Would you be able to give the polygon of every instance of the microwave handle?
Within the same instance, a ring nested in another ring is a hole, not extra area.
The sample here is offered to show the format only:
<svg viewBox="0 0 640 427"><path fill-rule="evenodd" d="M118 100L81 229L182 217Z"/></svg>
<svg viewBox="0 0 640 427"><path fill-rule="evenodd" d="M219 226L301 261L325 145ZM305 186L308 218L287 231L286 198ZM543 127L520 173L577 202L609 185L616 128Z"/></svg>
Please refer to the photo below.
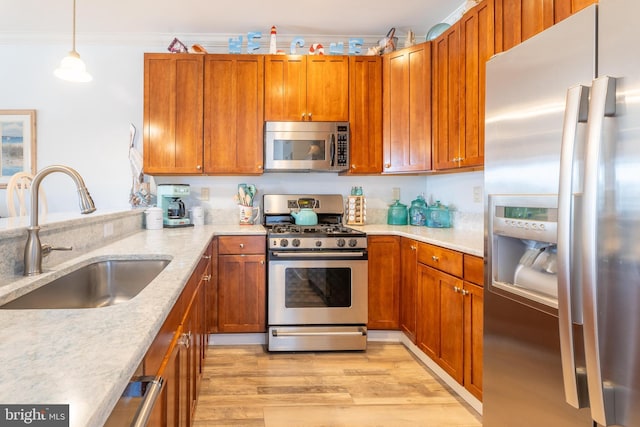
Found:
<svg viewBox="0 0 640 427"><path fill-rule="evenodd" d="M335 166L336 148L335 134L331 134L330 147L330 165L331 167Z"/></svg>

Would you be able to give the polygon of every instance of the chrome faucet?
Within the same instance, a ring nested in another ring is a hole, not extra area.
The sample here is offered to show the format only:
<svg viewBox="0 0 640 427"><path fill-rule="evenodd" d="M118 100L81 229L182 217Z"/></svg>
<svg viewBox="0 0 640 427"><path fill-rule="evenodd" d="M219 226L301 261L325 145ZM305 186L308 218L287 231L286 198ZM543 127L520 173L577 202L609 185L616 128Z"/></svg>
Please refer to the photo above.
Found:
<svg viewBox="0 0 640 427"><path fill-rule="evenodd" d="M30 196L31 200L30 223L29 227L27 228L28 236L24 254L24 275L28 276L42 273L42 258L47 255L53 250L71 250L71 248L60 248L41 244L39 236L38 213L38 194L41 181L48 175L55 172L61 172L66 174L74 180L78 191L80 210L82 214L88 214L96 210L94 203L85 185L83 179L77 171L67 166L61 165L53 165L44 168L37 173L32 180Z"/></svg>

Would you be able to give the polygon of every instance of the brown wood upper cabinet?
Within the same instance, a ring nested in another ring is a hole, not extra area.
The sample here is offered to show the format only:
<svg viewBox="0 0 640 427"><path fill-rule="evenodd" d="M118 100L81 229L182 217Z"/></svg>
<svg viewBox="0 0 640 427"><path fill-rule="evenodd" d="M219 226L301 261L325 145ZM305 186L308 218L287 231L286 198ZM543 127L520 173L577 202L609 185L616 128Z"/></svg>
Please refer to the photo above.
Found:
<svg viewBox="0 0 640 427"><path fill-rule="evenodd" d="M495 52L505 51L586 7L597 2L597 0L495 0Z"/></svg>
<svg viewBox="0 0 640 427"><path fill-rule="evenodd" d="M204 172L208 174L261 174L263 170L263 139L264 55L242 55L217 54L204 56Z"/></svg>
<svg viewBox="0 0 640 427"><path fill-rule="evenodd" d="M237 55L145 54L144 95L144 150L145 172L152 174L187 175L192 174L261 174L263 170L263 131L264 57L259 55Z"/></svg>
<svg viewBox="0 0 640 427"><path fill-rule="evenodd" d="M203 146L202 140L203 128L203 56L186 54L144 54L144 124L143 131L145 172L151 174L202 174Z"/></svg>
<svg viewBox="0 0 640 427"><path fill-rule="evenodd" d="M349 121L349 65L348 56L342 56L322 55L318 56L300 55L265 55L265 103L264 121Z"/></svg>
<svg viewBox="0 0 640 427"><path fill-rule="evenodd" d="M383 56L383 173L423 172L431 169L431 42L426 42L411 47L398 50Z"/></svg>
<svg viewBox="0 0 640 427"><path fill-rule="evenodd" d="M494 23L493 0L485 0L469 11L457 22L440 36L433 41L433 136L433 147L434 153L433 166L434 170L444 170L462 167L475 167L484 165L484 140L485 64L494 52Z"/></svg>
<svg viewBox="0 0 640 427"><path fill-rule="evenodd" d="M590 5L595 4L599 1L595 0L554 0L554 19L556 23L581 10Z"/></svg>
<svg viewBox="0 0 640 427"><path fill-rule="evenodd" d="M378 56L351 56L349 60L349 118L351 135L350 142L350 163L349 174L379 174L382 170L382 58Z"/></svg>

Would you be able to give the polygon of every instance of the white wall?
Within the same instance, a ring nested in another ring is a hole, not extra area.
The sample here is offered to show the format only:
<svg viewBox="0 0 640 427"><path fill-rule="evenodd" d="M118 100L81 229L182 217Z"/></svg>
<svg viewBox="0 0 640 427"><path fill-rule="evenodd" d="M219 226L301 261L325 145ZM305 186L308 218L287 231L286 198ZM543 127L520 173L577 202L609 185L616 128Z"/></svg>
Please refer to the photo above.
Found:
<svg viewBox="0 0 640 427"><path fill-rule="evenodd" d="M0 55L3 59L0 68L0 109L37 109L37 169L56 163L68 165L78 170L84 178L98 209L107 211L127 209L131 178L128 156L129 134L129 122L138 128L141 143L143 107L143 52L164 52L165 46L155 42L96 43L78 46L78 50L94 78L92 82L84 84L63 82L53 76L53 71L70 47L67 43L31 42L0 45ZM267 174L256 177L158 177L158 183L176 182L192 184L196 197L201 187L209 187L211 191L210 207L218 208L233 205L232 198L239 182L251 182L257 185L262 194L266 192L308 192L348 194L352 185L362 185L368 198L368 209L384 209L391 201L393 187L401 188L401 201L408 204L418 194L433 195L443 202L453 204L460 210L481 212L483 206L470 202L473 190L468 186L482 185L481 173L426 176L341 177L334 174ZM77 201L74 186L70 179L60 174L55 174L46 178L42 184L47 196L50 212L77 211ZM6 216L5 193L3 189L0 193L0 216Z"/></svg>

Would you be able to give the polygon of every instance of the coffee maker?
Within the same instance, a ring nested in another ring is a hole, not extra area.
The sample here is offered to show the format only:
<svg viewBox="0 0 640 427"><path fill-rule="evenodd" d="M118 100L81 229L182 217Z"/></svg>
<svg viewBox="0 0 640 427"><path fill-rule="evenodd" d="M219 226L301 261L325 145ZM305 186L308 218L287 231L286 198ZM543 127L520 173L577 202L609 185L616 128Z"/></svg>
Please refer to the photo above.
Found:
<svg viewBox="0 0 640 427"><path fill-rule="evenodd" d="M188 217L185 205L181 198L189 196L190 192L190 188L188 184L159 184L157 187L157 196L158 204L163 212L163 226L167 228L176 227L182 227L193 226Z"/></svg>

